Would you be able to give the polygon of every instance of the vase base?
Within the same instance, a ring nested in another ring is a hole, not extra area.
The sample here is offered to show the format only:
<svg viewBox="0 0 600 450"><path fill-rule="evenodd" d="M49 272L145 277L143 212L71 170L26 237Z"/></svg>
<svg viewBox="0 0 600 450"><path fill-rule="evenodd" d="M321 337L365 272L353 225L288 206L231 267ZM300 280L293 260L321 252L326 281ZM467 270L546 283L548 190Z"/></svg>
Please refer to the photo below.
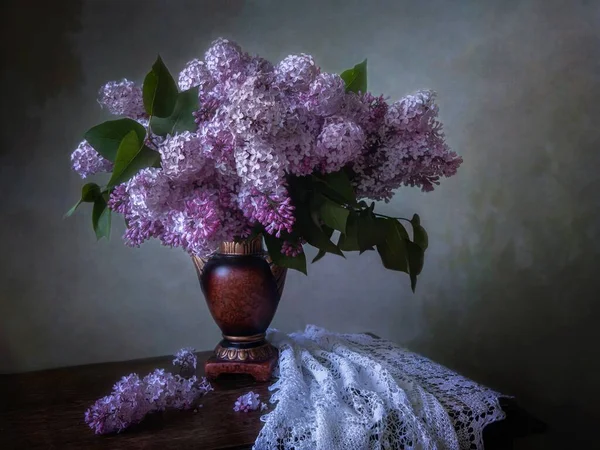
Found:
<svg viewBox="0 0 600 450"><path fill-rule="evenodd" d="M232 360L219 358L217 353L209 358L205 363L205 376L210 380L216 380L221 374L244 374L252 376L256 382L264 382L270 380L277 365L278 359L278 350L268 344L271 349L265 359L257 360Z"/></svg>

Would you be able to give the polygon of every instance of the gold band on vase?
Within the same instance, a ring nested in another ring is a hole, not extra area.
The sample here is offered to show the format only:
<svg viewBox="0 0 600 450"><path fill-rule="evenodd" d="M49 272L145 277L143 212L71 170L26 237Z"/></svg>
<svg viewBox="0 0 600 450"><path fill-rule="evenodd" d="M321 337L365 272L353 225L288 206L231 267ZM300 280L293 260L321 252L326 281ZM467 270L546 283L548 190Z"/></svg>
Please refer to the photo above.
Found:
<svg viewBox="0 0 600 450"><path fill-rule="evenodd" d="M215 349L215 354L218 359L225 361L236 361L240 362L247 361L263 361L268 359L278 351L269 343L267 341L264 345L247 349L232 348L228 347L223 347L219 344Z"/></svg>
<svg viewBox="0 0 600 450"><path fill-rule="evenodd" d="M242 343L249 343L258 342L264 340L266 335L265 333L259 333L261 334L257 334L249 336L230 336L223 334L222 335L223 338L231 342Z"/></svg>

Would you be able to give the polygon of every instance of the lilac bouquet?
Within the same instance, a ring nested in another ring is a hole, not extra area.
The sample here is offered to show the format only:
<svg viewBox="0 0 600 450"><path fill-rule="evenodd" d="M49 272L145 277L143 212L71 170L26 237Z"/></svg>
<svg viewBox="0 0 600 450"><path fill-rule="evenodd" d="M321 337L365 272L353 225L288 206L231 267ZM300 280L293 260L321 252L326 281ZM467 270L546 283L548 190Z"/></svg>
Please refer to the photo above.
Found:
<svg viewBox="0 0 600 450"><path fill-rule="evenodd" d="M399 186L415 186L430 192L442 177L453 176L463 160L446 145L432 91L421 91L393 103L367 92L366 60L339 75L322 71L308 54L291 55L276 64L244 52L236 43L218 38L205 53L203 60L195 59L186 64L176 82L159 56L141 87L129 80L108 83L100 89L99 104L120 119L105 122L90 129L71 157L73 168L83 179L100 172L111 173L106 184L87 183L83 187L80 201L66 214L70 215L83 202L93 203L93 226L98 239L109 236L112 211L123 215L126 223L125 242L134 248L151 237L200 257L210 255L221 241L241 240L262 234L270 256L276 264L306 272L305 243L320 249L313 262L330 253L342 256L345 251L377 250L385 268L409 273L414 290L427 245L427 235L417 214L410 219L391 218L374 212L375 201L389 201ZM411 236L401 221L411 225ZM331 241L335 231L340 232L336 242Z"/></svg>

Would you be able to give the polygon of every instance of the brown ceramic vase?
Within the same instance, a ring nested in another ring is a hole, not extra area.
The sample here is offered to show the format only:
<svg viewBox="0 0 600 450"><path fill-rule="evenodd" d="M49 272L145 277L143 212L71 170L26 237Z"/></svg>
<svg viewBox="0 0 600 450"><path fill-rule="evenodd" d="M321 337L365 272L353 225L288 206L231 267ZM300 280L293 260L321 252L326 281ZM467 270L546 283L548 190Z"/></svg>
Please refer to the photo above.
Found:
<svg viewBox="0 0 600 450"><path fill-rule="evenodd" d="M222 374L249 374L259 381L269 380L277 362L277 350L265 338L265 333L275 314L283 290L287 270L274 265L262 247L262 236L250 240L238 242L223 242L216 253L207 259L193 258L203 293L212 316L222 333L223 338L217 346L214 353L205 364L205 372L208 379L215 379Z"/></svg>

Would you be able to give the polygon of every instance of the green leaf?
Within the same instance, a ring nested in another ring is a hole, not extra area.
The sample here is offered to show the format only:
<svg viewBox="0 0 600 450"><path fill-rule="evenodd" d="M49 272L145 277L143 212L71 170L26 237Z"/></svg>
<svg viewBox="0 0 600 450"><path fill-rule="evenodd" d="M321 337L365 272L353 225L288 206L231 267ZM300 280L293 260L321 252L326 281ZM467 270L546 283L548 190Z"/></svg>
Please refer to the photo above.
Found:
<svg viewBox="0 0 600 450"><path fill-rule="evenodd" d="M108 187L110 188L127 181L136 174L139 170L153 166L156 162L160 160L160 154L141 144L135 132L132 131L124 137L118 150L112 175L108 183Z"/></svg>
<svg viewBox="0 0 600 450"><path fill-rule="evenodd" d="M357 213L351 213L348 217L345 233L341 233L338 242L338 247L343 251L359 251L360 249L358 242L358 221L359 219Z"/></svg>
<svg viewBox="0 0 600 450"><path fill-rule="evenodd" d="M99 186L95 183L86 183L82 188L81 192L81 196L77 203L65 214L65 217L69 217L73 215L82 202L87 202L92 203L101 195L101 191Z"/></svg>
<svg viewBox="0 0 600 450"><path fill-rule="evenodd" d="M375 246L384 240L386 229L385 222L381 222L381 220L376 219L370 211L365 211L359 215L357 219L357 237L359 250L361 254L368 250L372 250L374 246Z"/></svg>
<svg viewBox="0 0 600 450"><path fill-rule="evenodd" d="M86 132L84 136L86 140L98 153L111 162L115 161L119 146L124 137L132 131L135 132L140 142L144 141L146 134L144 127L140 124L132 119L125 118L117 120L107 121L92 128Z"/></svg>
<svg viewBox="0 0 600 450"><path fill-rule="evenodd" d="M107 203L104 197L101 196L95 199L92 215L92 220L93 228L95 232L97 239L99 240L103 237L110 238L111 218L111 210L107 207Z"/></svg>
<svg viewBox="0 0 600 450"><path fill-rule="evenodd" d="M340 171L323 175L315 175L314 178L317 183L317 188L323 192L327 196L343 204L356 205L356 198L355 193L349 178L345 171Z"/></svg>
<svg viewBox="0 0 600 450"><path fill-rule="evenodd" d="M101 194L101 190L99 186L95 183L86 183L82 188L81 197L81 201L86 202L94 202Z"/></svg>
<svg viewBox="0 0 600 450"><path fill-rule="evenodd" d="M327 252L323 250L320 249L315 257L313 258L312 263L314 263L318 261L323 258L326 254ZM322 228L325 233L328 237L330 239L334 231L333 229L328 227L324 225Z"/></svg>
<svg viewBox="0 0 600 450"><path fill-rule="evenodd" d="M330 239L331 234L328 234L328 227L324 226L320 226L313 220L314 212L304 203L296 203L295 217L296 216L295 230L300 236L304 237L309 244L321 250L344 257L343 253Z"/></svg>
<svg viewBox="0 0 600 450"><path fill-rule="evenodd" d="M406 239L408 236L403 226L396 219L376 219L384 224L386 229L385 234L385 240L377 245L377 250L381 258L384 267L388 269L409 273L409 266L407 245L410 241Z"/></svg>
<svg viewBox="0 0 600 450"><path fill-rule="evenodd" d="M420 224L420 217L415 213L410 221L413 228L413 241L425 251L428 247L428 237L427 233L424 228Z"/></svg>
<svg viewBox="0 0 600 450"><path fill-rule="evenodd" d="M195 131L197 126L193 112L199 109L198 91L198 87L195 87L178 94L176 103L172 113L169 117L164 118L153 116L150 123L153 132L160 136L164 136L168 134L172 135L176 133L180 133L186 131Z"/></svg>
<svg viewBox="0 0 600 450"><path fill-rule="evenodd" d="M64 217L67 218L73 215L82 202L80 199L75 205L74 205L66 212Z"/></svg>
<svg viewBox="0 0 600 450"><path fill-rule="evenodd" d="M287 256L281 253L281 249L283 242L283 240L271 235L265 233L264 238L267 250L274 264L283 267L300 271L306 275L307 271L306 257L304 252L294 257Z"/></svg>
<svg viewBox="0 0 600 450"><path fill-rule="evenodd" d="M409 241L405 241L406 243L409 274L411 282L411 288L414 294L416 288L417 280L417 276L421 273L424 263L424 250L420 246L413 242Z"/></svg>
<svg viewBox="0 0 600 450"><path fill-rule="evenodd" d="M143 85L143 101L146 112L151 116L161 117L163 118L168 117L172 114L176 104L178 95L178 89L176 83L159 55L156 61L153 65L152 69L145 77Z"/></svg>
<svg viewBox="0 0 600 450"><path fill-rule="evenodd" d="M305 203L309 201L311 195L314 190L314 184L313 180L311 176L304 176L300 177L296 176L290 176L288 180L289 184L289 192L292 197L294 204Z"/></svg>
<svg viewBox="0 0 600 450"><path fill-rule="evenodd" d="M351 69L342 72L341 77L344 81L346 85L346 92L367 93L367 58L364 61L356 65Z"/></svg>
<svg viewBox="0 0 600 450"><path fill-rule="evenodd" d="M319 214L325 224L330 228L341 231L343 234L346 230L346 223L348 218L349 212L347 209L323 197L323 201L319 208Z"/></svg>
<svg viewBox="0 0 600 450"><path fill-rule="evenodd" d="M324 257L324 256L328 253L322 250L319 250L317 254L313 259L311 263L315 263Z"/></svg>

